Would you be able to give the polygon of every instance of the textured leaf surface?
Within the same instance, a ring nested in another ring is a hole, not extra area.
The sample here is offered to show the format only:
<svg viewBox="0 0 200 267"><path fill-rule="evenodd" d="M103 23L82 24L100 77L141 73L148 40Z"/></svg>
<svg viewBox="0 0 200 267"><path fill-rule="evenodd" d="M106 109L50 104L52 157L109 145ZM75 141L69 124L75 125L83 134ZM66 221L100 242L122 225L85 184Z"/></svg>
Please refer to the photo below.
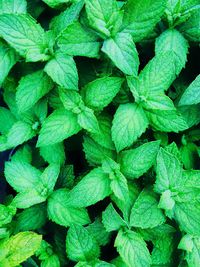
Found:
<svg viewBox="0 0 200 267"><path fill-rule="evenodd" d="M52 194L48 200L47 212L48 212L49 219L58 224L67 227L72 225L73 224L77 224L84 225L89 223L90 221L87 211L83 208L77 208L71 205L68 205L69 191L66 189L59 189Z"/></svg>
<svg viewBox="0 0 200 267"><path fill-rule="evenodd" d="M87 229L81 226L77 225L72 225L69 230L67 234L66 243L66 249L68 256L71 260L78 261L88 261L98 257L100 253L98 244L97 243L93 236L91 235Z"/></svg>
<svg viewBox="0 0 200 267"><path fill-rule="evenodd" d="M159 0L153 1L155 0L149 0L141 2L140 0L130 0L126 3L125 7L125 11L123 23L122 28L123 26L123 31L126 32L131 33L135 42L139 42L140 41L149 34L156 24L160 19L164 11L166 5L166 1L164 0Z"/></svg>
<svg viewBox="0 0 200 267"><path fill-rule="evenodd" d="M179 102L179 106L190 105L192 105L200 103L200 76L199 74L196 78L189 86L184 92Z"/></svg>
<svg viewBox="0 0 200 267"><path fill-rule="evenodd" d="M63 52L73 56L99 57L98 56L100 48L100 44L98 40L98 36L94 33L83 27L80 23L76 22L67 27L61 34L58 39L58 45Z"/></svg>
<svg viewBox="0 0 200 267"><path fill-rule="evenodd" d="M77 122L77 118L74 114L69 111L63 109L59 109L59 110L54 111L44 122L41 129L37 146L43 146L52 145L60 142L76 133L80 130L80 127Z"/></svg>
<svg viewBox="0 0 200 267"><path fill-rule="evenodd" d="M118 152L125 148L129 146L140 137L143 132L145 132L146 129L148 125L148 121L144 111L143 110L140 105L134 104L129 103L127 104L120 105L116 112L113 120L112 133L112 138L115 144L116 148Z"/></svg>
<svg viewBox="0 0 200 267"><path fill-rule="evenodd" d="M125 263L130 267L146 267L151 265L151 259L150 254L148 250L144 241L140 235L130 230L126 231L128 232L122 232L124 231L120 230L115 241L115 246L120 255Z"/></svg>
<svg viewBox="0 0 200 267"><path fill-rule="evenodd" d="M19 54L25 57L27 61L34 61L45 60L49 57L44 53L47 47L47 43L44 31L40 25L36 23L36 22L31 16L24 14L4 14L0 16L0 34Z"/></svg>
<svg viewBox="0 0 200 267"><path fill-rule="evenodd" d="M53 84L50 78L41 70L33 73L29 74L21 79L17 88L16 99L18 108L20 112L24 112L31 108L35 103L45 95L53 88Z"/></svg>
<svg viewBox="0 0 200 267"><path fill-rule="evenodd" d="M45 67L45 71L52 79L55 82L59 85L67 89L74 90L78 90L78 75L75 62L74 62L73 58L63 53L57 53L54 58L49 61Z"/></svg>
<svg viewBox="0 0 200 267"><path fill-rule="evenodd" d="M131 35L128 33L118 33L114 38L108 39L103 43L102 51L107 54L107 55L113 62L124 74L128 75L132 75L136 76L138 71L139 65L139 60L137 51Z"/></svg>
<svg viewBox="0 0 200 267"><path fill-rule="evenodd" d="M156 142L149 142L138 147L134 149L127 150L122 152L120 158L120 164L121 170L124 174L124 175L130 179L138 178L142 175L154 164L157 154L159 147L159 141L154 141Z"/></svg>

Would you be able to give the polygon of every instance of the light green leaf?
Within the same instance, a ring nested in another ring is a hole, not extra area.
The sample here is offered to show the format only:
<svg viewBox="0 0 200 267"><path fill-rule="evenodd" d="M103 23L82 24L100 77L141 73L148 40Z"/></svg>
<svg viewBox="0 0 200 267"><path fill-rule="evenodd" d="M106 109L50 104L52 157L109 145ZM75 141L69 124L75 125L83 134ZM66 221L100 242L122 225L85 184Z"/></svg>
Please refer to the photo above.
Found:
<svg viewBox="0 0 200 267"><path fill-rule="evenodd" d="M136 102L145 102L149 100L151 101L151 96L154 95L154 96L159 95L165 91L168 90L175 78L175 67L174 58L175 56L173 52L167 51L157 55L151 59L140 73L138 81L131 77L128 78L128 84L135 98Z"/></svg>
<svg viewBox="0 0 200 267"><path fill-rule="evenodd" d="M141 104L144 109L149 110L149 109L156 110L176 110L176 109L172 100L167 96L163 93L157 93L151 92L148 98L148 99Z"/></svg>
<svg viewBox="0 0 200 267"><path fill-rule="evenodd" d="M18 59L18 57L14 50L7 45L2 42L0 42L0 70L1 68L0 77L0 86L1 86L11 69L14 66ZM0 11L1 13L1 8Z"/></svg>
<svg viewBox="0 0 200 267"><path fill-rule="evenodd" d="M43 146L52 145L58 143L71 136L79 132L80 128L80 127L77 122L77 118L76 115L71 112L64 109L58 109L53 112L44 122L42 126L42 128L39 135L39 139L37 145L38 147Z"/></svg>
<svg viewBox="0 0 200 267"><path fill-rule="evenodd" d="M188 126L186 122L179 112L175 110L161 110L163 109L151 110L149 109L146 113L147 116L152 127L159 131L166 132L174 132L176 133L188 129Z"/></svg>
<svg viewBox="0 0 200 267"><path fill-rule="evenodd" d="M33 232L21 232L16 235L13 236L4 242L0 245L0 249L4 250L6 247L7 252L5 256L5 257L7 264L2 266L8 266L13 267L17 266L33 255L40 246L41 240L42 240L42 236L37 234Z"/></svg>
<svg viewBox="0 0 200 267"><path fill-rule="evenodd" d="M40 180L42 184L47 191L49 193L47 193L48 195L52 193L57 180L58 176L60 172L60 165L58 164L50 164L43 172L40 178Z"/></svg>
<svg viewBox="0 0 200 267"><path fill-rule="evenodd" d="M197 8L191 15L188 20L183 23L179 28L180 32L190 41L196 42L200 42L200 24L199 20L200 14L200 8Z"/></svg>
<svg viewBox="0 0 200 267"><path fill-rule="evenodd" d="M200 122L200 103L196 105L190 105L178 106L178 111L179 111L186 122L189 128L191 128L191 127L199 124Z"/></svg>
<svg viewBox="0 0 200 267"><path fill-rule="evenodd" d="M156 142L149 142L142 145L134 149L127 150L122 152L120 156L120 167L122 172L127 178L131 179L138 178L148 171L149 168L151 168L155 161L158 151L160 142L158 141L154 141Z"/></svg>
<svg viewBox="0 0 200 267"><path fill-rule="evenodd" d="M40 179L41 172L31 165L25 162L17 161L13 161L11 162L6 162L5 167L4 174L5 172L5 177L8 183L18 192L23 192L31 188L35 188L38 184Z"/></svg>
<svg viewBox="0 0 200 267"><path fill-rule="evenodd" d="M35 205L25 210L18 214L15 231L18 232L34 230L36 230L40 228L46 223L47 218L46 205L44 204L40 204L42 205Z"/></svg>
<svg viewBox="0 0 200 267"><path fill-rule="evenodd" d="M107 55L113 62L124 74L137 76L139 65L139 59L135 44L134 43L132 39L132 36L128 33L119 33L113 38L112 38L105 40L103 44L102 51L107 54Z"/></svg>
<svg viewBox="0 0 200 267"><path fill-rule="evenodd" d="M49 219L58 224L66 227L70 226L75 223L77 224L84 225L89 223L90 221L87 211L83 208L77 208L71 205L72 204L68 205L69 191L66 189L60 189L58 190L53 192L53 194L49 197L48 202L47 210L49 218Z"/></svg>
<svg viewBox="0 0 200 267"><path fill-rule="evenodd" d="M130 217L130 225L134 227L139 227L143 229L152 228L153 228L164 223L165 221L165 217L162 211L158 206L158 198L154 192L147 189L144 189L140 194L133 206Z"/></svg>
<svg viewBox="0 0 200 267"><path fill-rule="evenodd" d="M3 134L7 134L14 124L15 124L16 120L15 116L6 108L2 107L0 107L0 133Z"/></svg>
<svg viewBox="0 0 200 267"><path fill-rule="evenodd" d="M49 56L46 54L47 48L47 42L44 31L40 25L36 23L36 22L31 16L24 14L4 14L0 16L0 35L22 56L26 58L26 61L34 61L32 62L43 60L41 61L47 60Z"/></svg>
<svg viewBox="0 0 200 267"><path fill-rule="evenodd" d="M44 160L50 164L52 163L61 164L61 165L64 164L65 160L65 154L64 145L62 141L61 143L57 143L53 145L43 146L40 149L40 154L44 159Z"/></svg>
<svg viewBox="0 0 200 267"><path fill-rule="evenodd" d="M111 194L110 185L110 181L108 175L104 173L102 169L100 168L95 168L82 178L80 182L71 190L69 196L68 205L70 205L78 207L86 207L92 205L93 205Z"/></svg>
<svg viewBox="0 0 200 267"><path fill-rule="evenodd" d="M80 13L81 9L82 9L84 4L82 0L81 0L76 3L73 4L64 11L62 12L57 16L53 17L52 21L50 23L50 28L57 36L71 24L76 21L78 20Z"/></svg>
<svg viewBox="0 0 200 267"><path fill-rule="evenodd" d="M109 28L109 22L114 14L118 11L118 8L117 1L113 0L86 0L86 10L90 25L96 30L102 34L102 36L106 38L106 37L110 36L110 32L112 29L113 24L112 26L111 24Z"/></svg>
<svg viewBox="0 0 200 267"><path fill-rule="evenodd" d="M35 103L50 91L53 87L53 83L51 79L42 71L44 70L41 70L37 71L27 75L21 79L17 88L16 99L19 112L24 112L28 110L32 107L33 107Z"/></svg>
<svg viewBox="0 0 200 267"><path fill-rule="evenodd" d="M92 235L91 235L87 229L79 225L72 225L69 229L67 234L66 243L66 251L69 258L74 261L89 261L99 257L100 251L99 247L96 241Z"/></svg>
<svg viewBox="0 0 200 267"><path fill-rule="evenodd" d="M87 136L84 136L83 147L84 152L87 160L91 166L100 165L101 165L102 162L106 157L113 158L115 157L115 152L112 150L104 147L100 145L91 138Z"/></svg>
<svg viewBox="0 0 200 267"><path fill-rule="evenodd" d="M17 162L21 161L22 163L25 162L31 164L32 160L32 151L30 146L28 145L24 145L24 146L17 150L13 156L11 158L12 162L17 161Z"/></svg>
<svg viewBox="0 0 200 267"><path fill-rule="evenodd" d="M194 237L190 235L185 235L181 240L178 247L179 249L186 250L186 253L185 258L188 264L188 266L195 267L199 265L200 263L200 257L199 253L200 249L200 241L199 237Z"/></svg>
<svg viewBox="0 0 200 267"><path fill-rule="evenodd" d="M71 2L70 0L41 0L44 2L48 5L53 8L56 8L63 4Z"/></svg>
<svg viewBox="0 0 200 267"><path fill-rule="evenodd" d="M17 208L21 209L25 209L37 204L44 202L45 202L47 197L46 194L42 195L42 192L39 193L37 190L38 184L34 187L37 189L28 189L25 191L20 192L14 199L13 202L16 206Z"/></svg>
<svg viewBox="0 0 200 267"><path fill-rule="evenodd" d="M9 14L22 14L27 12L26 7L27 9L27 5L26 0L0 0L0 14L4 14L2 13Z"/></svg>
<svg viewBox="0 0 200 267"><path fill-rule="evenodd" d="M146 129L148 125L148 121L146 116L143 110L140 105L129 103L125 104L121 104L118 108L114 116L112 130L112 138L115 144L116 148L118 152L127 147L131 145L132 145L133 142L137 140Z"/></svg>
<svg viewBox="0 0 200 267"><path fill-rule="evenodd" d="M63 105L65 108L66 109L73 112L73 113L77 114L81 113L82 109L84 108L84 104L81 97L79 93L73 90L70 90L63 88L60 87L59 90L59 95L61 102L62 100Z"/></svg>
<svg viewBox="0 0 200 267"><path fill-rule="evenodd" d="M91 137L100 145L108 149L115 150L114 144L111 137L111 132L112 120L111 116L110 116L106 114L99 114L101 115L97 115L97 119L99 124L99 133L91 134Z"/></svg>
<svg viewBox="0 0 200 267"><path fill-rule="evenodd" d="M183 172L181 164L177 157L168 152L162 148L161 147L159 153L158 151L156 170L156 174L157 174L156 178L155 191L161 193L169 189L178 183L182 178Z"/></svg>
<svg viewBox="0 0 200 267"><path fill-rule="evenodd" d="M166 5L166 0L148 0L144 2L145 1L135 0L128 0L124 8L124 18L122 27L124 32L127 32L132 34L134 42L138 42L142 40L150 34L153 29L157 23L158 23L162 16Z"/></svg>
<svg viewBox="0 0 200 267"><path fill-rule="evenodd" d="M61 51L69 55L76 56L80 56L91 57L91 58L99 56L100 44L98 40L98 36L93 32L88 29L83 27L79 22L74 22L74 23L68 26L61 34L58 38L58 45Z"/></svg>
<svg viewBox="0 0 200 267"><path fill-rule="evenodd" d="M188 47L189 45L187 41L182 35L180 32L175 29L169 29L165 31L156 39L155 50L156 55L161 54L166 51L172 51L175 53L175 57L176 73L178 75L182 69L183 67L184 69L187 59Z"/></svg>
<svg viewBox="0 0 200 267"><path fill-rule="evenodd" d="M198 75L194 81L190 84L188 88L186 88L186 89L181 97L180 101L179 102L179 106L190 105L194 105L200 103L200 75Z"/></svg>
<svg viewBox="0 0 200 267"><path fill-rule="evenodd" d="M22 121L16 121L18 122L14 123L12 127L9 131L7 137L7 145L10 147L15 147L27 141L35 136L36 134L32 128L31 125Z"/></svg>
<svg viewBox="0 0 200 267"><path fill-rule="evenodd" d="M116 231L120 229L121 227L126 226L126 224L125 222L117 212L113 206L114 205L110 204L108 206L102 214L102 221L105 228L107 232Z"/></svg>
<svg viewBox="0 0 200 267"><path fill-rule="evenodd" d="M99 133L99 124L97 119L95 115L93 110L89 108L85 107L78 116L78 122L81 127L91 133Z"/></svg>
<svg viewBox="0 0 200 267"><path fill-rule="evenodd" d="M175 213L175 218L178 222L180 229L185 232L192 235L196 235L199 236L200 234L200 215L199 202L197 201L195 202L182 202L184 203L178 202L176 203L174 211Z"/></svg>
<svg viewBox="0 0 200 267"><path fill-rule="evenodd" d="M110 233L107 232L106 229L101 221L102 221L100 217L97 217L93 223L89 224L86 228L89 232L90 234L94 236L94 237L97 241L100 246L104 246L108 244L110 240Z"/></svg>
<svg viewBox="0 0 200 267"><path fill-rule="evenodd" d="M150 267L151 263L151 259L150 254L144 241L140 235L130 230L126 230L126 233L122 230L120 230L116 238L115 242L115 246L120 255L125 263L126 263L128 267Z"/></svg>
<svg viewBox="0 0 200 267"><path fill-rule="evenodd" d="M59 52L55 54L54 58L49 61L45 67L45 71L53 80L55 82L59 85L67 89L74 90L78 90L78 75L76 66L75 62L72 57L71 57L66 54Z"/></svg>
<svg viewBox="0 0 200 267"><path fill-rule="evenodd" d="M109 104L120 90L123 81L124 80L118 77L103 77L94 80L86 85L81 92L86 105L91 108L95 110L101 110Z"/></svg>

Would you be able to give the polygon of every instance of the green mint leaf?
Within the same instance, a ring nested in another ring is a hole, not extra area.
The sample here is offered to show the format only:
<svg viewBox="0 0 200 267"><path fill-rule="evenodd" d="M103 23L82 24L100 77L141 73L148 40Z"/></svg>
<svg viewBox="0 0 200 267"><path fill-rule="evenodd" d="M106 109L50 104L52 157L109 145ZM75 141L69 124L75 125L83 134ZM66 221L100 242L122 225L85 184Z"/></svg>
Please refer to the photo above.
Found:
<svg viewBox="0 0 200 267"><path fill-rule="evenodd" d="M200 41L200 29L199 24L200 8L198 7L195 11L194 10L188 20L181 25L180 25L179 29L182 34L183 32L183 34L189 41L198 42Z"/></svg>
<svg viewBox="0 0 200 267"><path fill-rule="evenodd" d="M69 196L68 205L70 205L78 207L86 207L92 205L93 205L111 194L109 178L107 174L105 174L101 168L95 168L86 175L81 180L70 192Z"/></svg>
<svg viewBox="0 0 200 267"><path fill-rule="evenodd" d="M190 128L199 124L200 122L200 115L199 117L200 111L200 104L194 105L186 105L182 106L180 101L180 106L178 107L178 111L179 111L186 122L188 126L188 128Z"/></svg>
<svg viewBox="0 0 200 267"><path fill-rule="evenodd" d="M0 85L2 85L2 84L12 68L18 60L18 56L12 48L11 48L7 45L2 42L0 42L0 67L1 71L0 76Z"/></svg>
<svg viewBox="0 0 200 267"><path fill-rule="evenodd" d="M168 110L156 109L158 110L153 109L149 109L146 113L147 116L149 120L150 125L152 125L152 127L159 131L166 132L174 132L176 133L188 129L188 126L185 120L177 110Z"/></svg>
<svg viewBox="0 0 200 267"><path fill-rule="evenodd" d="M16 213L16 207L15 207L11 204L10 206L6 206L2 204L0 204L0 212L1 216L0 221L0 227L4 226L4 225L8 224L12 221L13 217Z"/></svg>
<svg viewBox="0 0 200 267"><path fill-rule="evenodd" d="M15 124L16 120L15 116L6 108L2 107L0 107L0 133L3 134L7 134L14 124Z"/></svg>
<svg viewBox="0 0 200 267"><path fill-rule="evenodd" d="M81 0L76 3L73 4L64 11L59 14L59 15L54 17L51 21L50 24L50 28L57 36L71 24L76 21L78 20L80 13L83 7L84 3L82 0Z"/></svg>
<svg viewBox="0 0 200 267"><path fill-rule="evenodd" d="M196 235L199 236L200 234L200 219L199 202L197 201L195 202L177 202L175 206L174 213L175 211L175 218L178 222L180 229L185 232L192 235Z"/></svg>
<svg viewBox="0 0 200 267"><path fill-rule="evenodd" d="M7 264L4 266L17 266L24 261L33 255L39 247L42 239L42 236L37 234L33 232L21 232L11 237L0 245L0 249L4 250L6 247L7 252L5 256L6 262Z"/></svg>
<svg viewBox="0 0 200 267"><path fill-rule="evenodd" d="M119 33L113 38L112 38L105 40L103 44L102 51L107 54L107 55L113 62L124 74L137 76L139 65L139 60L137 51L131 35L128 33Z"/></svg>
<svg viewBox="0 0 200 267"><path fill-rule="evenodd" d="M60 49L63 53L66 53L73 56L84 56L94 58L92 57L97 57L99 56L100 44L98 40L98 36L93 32L88 30L88 29L83 27L79 22L74 22L73 24L69 25L66 29L62 31L61 35L58 38L58 45Z"/></svg>
<svg viewBox="0 0 200 267"><path fill-rule="evenodd" d="M187 60L187 56L188 50L189 45L187 41L180 32L175 29L169 29L165 31L156 39L155 50L156 55L161 54L166 51L172 51L176 54L175 55L176 75L178 75L182 69L183 67L184 69Z"/></svg>
<svg viewBox="0 0 200 267"><path fill-rule="evenodd" d="M113 158L115 157L115 153L113 150L106 148L102 146L96 142L91 138L87 136L84 136L83 147L84 152L87 160L91 166L101 165L102 161L107 157Z"/></svg>
<svg viewBox="0 0 200 267"><path fill-rule="evenodd" d="M177 181L182 178L183 172L181 164L177 158L177 157L168 152L164 149L160 147L160 151L158 152L157 159L156 174L157 174L156 178L155 191L161 193L169 189L175 185L176 185Z"/></svg>
<svg viewBox="0 0 200 267"><path fill-rule="evenodd" d="M109 22L113 14L118 11L118 7L117 2L116 0L90 0L86 0L86 10L90 25L101 34L105 38L110 36L110 32L112 29L111 24L109 28Z"/></svg>
<svg viewBox="0 0 200 267"><path fill-rule="evenodd" d="M109 243L110 239L110 233L107 232L106 229L101 221L101 219L97 217L94 222L86 227L90 234L94 236L94 237L97 241L100 246L104 246Z"/></svg>
<svg viewBox="0 0 200 267"><path fill-rule="evenodd" d="M66 54L58 52L59 53L55 54L54 58L49 61L45 67L45 71L52 79L55 82L59 85L67 89L74 90L78 90L78 75L76 66L75 62L72 57Z"/></svg>
<svg viewBox="0 0 200 267"><path fill-rule="evenodd" d="M62 103L65 108L66 109L73 112L73 113L77 114L81 113L81 110L84 109L84 104L81 97L79 93L73 90L70 90L63 88L60 87L59 90L59 96Z"/></svg>
<svg viewBox="0 0 200 267"><path fill-rule="evenodd" d="M35 205L23 211L18 215L16 225L15 231L18 232L34 230L36 230L44 226L47 220L46 204L40 204L39 205Z"/></svg>
<svg viewBox="0 0 200 267"><path fill-rule="evenodd" d="M8 183L18 192L22 192L28 190L26 189L34 188L36 187L40 179L41 172L31 165L25 162L17 161L14 161L10 162L6 162L5 167L5 176Z"/></svg>
<svg viewBox="0 0 200 267"><path fill-rule="evenodd" d="M146 189L144 189L140 194L133 206L130 217L130 225L134 227L139 227L143 229L152 228L153 228L164 223L165 221L165 217L162 211L158 206L158 198L154 192L150 190Z"/></svg>
<svg viewBox="0 0 200 267"><path fill-rule="evenodd" d="M154 110L176 110L176 109L172 100L167 96L162 93L151 93L148 98L147 101L142 102L142 107L147 110L151 109Z"/></svg>
<svg viewBox="0 0 200 267"><path fill-rule="evenodd" d="M115 242L115 246L120 255L125 263L126 263L128 267L147 267L151 265L151 259L150 254L144 241L140 235L130 230L125 230L127 231L120 230L116 238Z"/></svg>
<svg viewBox="0 0 200 267"><path fill-rule="evenodd" d="M178 248L186 251L185 254L185 258L188 264L188 266L198 266L200 263L199 248L200 250L200 242L199 237L194 237L190 235L186 235L184 236L183 236L179 244Z"/></svg>
<svg viewBox="0 0 200 267"><path fill-rule="evenodd" d="M22 144L35 136L36 134L32 128L31 125L22 121L17 121L17 122L13 124L13 125L9 131L7 135L7 143L8 147L15 147L21 144Z"/></svg>
<svg viewBox="0 0 200 267"><path fill-rule="evenodd" d="M71 112L64 109L58 109L53 112L44 122L42 126L42 128L40 132L38 141L37 146L41 147L42 146L52 145L58 143L71 136L79 132L80 128L78 124L76 115Z"/></svg>
<svg viewBox="0 0 200 267"><path fill-rule="evenodd" d="M36 23L36 22L31 16L24 14L4 14L0 16L0 35L22 56L26 58L26 61L43 61L48 59L48 55L46 55L47 46L47 42L44 31L40 25Z"/></svg>
<svg viewBox="0 0 200 267"><path fill-rule="evenodd" d="M117 212L113 206L112 204L109 204L105 211L102 214L102 221L105 228L107 232L116 231L120 229L121 227L126 226L126 224L125 222Z"/></svg>
<svg viewBox="0 0 200 267"><path fill-rule="evenodd" d="M48 195L52 193L57 180L58 176L60 172L60 165L58 164L50 164L43 172L40 178L40 180L45 189L47 189Z"/></svg>
<svg viewBox="0 0 200 267"><path fill-rule="evenodd" d="M198 75L194 81L190 84L188 88L186 88L186 89L181 97L180 101L179 102L179 106L190 105L194 105L200 103L200 75Z"/></svg>
<svg viewBox="0 0 200 267"><path fill-rule="evenodd" d="M27 12L27 5L26 0L1 0L0 3L0 14L23 14Z"/></svg>
<svg viewBox="0 0 200 267"><path fill-rule="evenodd" d="M115 144L115 146L118 152L125 148L129 146L140 137L143 132L145 132L146 129L148 125L148 120L141 106L137 105L138 104L126 103L128 104L123 104L119 106L114 116L112 130L112 138Z"/></svg>
<svg viewBox="0 0 200 267"><path fill-rule="evenodd" d="M95 259L93 258L98 258L100 251L99 247L95 239L94 238L87 229L82 226L78 225L72 225L69 229L67 234L66 243L66 251L69 258L74 261L87 261Z"/></svg>
<svg viewBox="0 0 200 267"><path fill-rule="evenodd" d="M122 152L120 155L120 168L122 172L127 178L131 179L138 178L141 176L151 168L155 161L158 152L159 146L160 141L157 141L153 142L149 142L142 145L134 149L127 150Z"/></svg>
<svg viewBox="0 0 200 267"><path fill-rule="evenodd" d="M128 83L132 93L136 100L136 102L146 102L151 101L151 96L153 95L154 96L159 95L165 91L168 90L175 78L175 70L174 53L172 52L167 51L157 55L151 60L148 63L140 73L139 75L139 79L138 81L131 77L128 78Z"/></svg>
<svg viewBox="0 0 200 267"><path fill-rule="evenodd" d="M27 75L21 79L17 88L16 99L19 112L24 112L28 110L34 106L37 102L53 88L53 83L49 77L41 70L40 70L38 71L37 71Z"/></svg>
<svg viewBox="0 0 200 267"><path fill-rule="evenodd" d="M18 194L17 195L14 199L13 202L16 206L17 208L21 209L25 209L40 203L45 202L47 197L46 195L44 196L41 195L41 192L39 192L35 189L28 189L25 191L23 191ZM38 183L35 187L36 188L38 187Z"/></svg>
<svg viewBox="0 0 200 267"><path fill-rule="evenodd" d="M77 208L71 205L72 204L68 205L69 191L66 189L60 189L58 190L53 192L53 194L49 197L48 202L47 210L49 219L58 224L66 227L70 226L75 223L77 224L84 225L89 223L90 221L87 211L83 208Z"/></svg>
<svg viewBox="0 0 200 267"><path fill-rule="evenodd" d="M97 119L95 115L93 110L89 108L85 107L78 116L78 122L81 127L91 133L98 134L99 132L99 124Z"/></svg>
<svg viewBox="0 0 200 267"><path fill-rule="evenodd" d="M61 143L57 143L53 145L44 146L40 147L40 154L43 158L44 160L50 164L60 164L60 165L64 164L66 158L65 155L64 145L62 141Z"/></svg>
<svg viewBox="0 0 200 267"><path fill-rule="evenodd" d="M11 158L12 162L16 161L19 162L21 161L22 163L25 162L31 164L32 160L32 151L30 146L28 145L24 145L22 148L18 149L15 153Z"/></svg>
<svg viewBox="0 0 200 267"><path fill-rule="evenodd" d="M92 139L98 143L100 145L108 149L115 150L114 144L112 140L111 133L112 119L109 115L105 114L101 113L103 114L97 115L97 119L99 124L99 133L92 133L91 135Z"/></svg>
<svg viewBox="0 0 200 267"><path fill-rule="evenodd" d="M158 22L160 21L161 17L163 14L166 4L166 0L159 0L153 1L155 0L150 0L143 2L139 0L133 1L135 0L128 0L124 8L124 18L122 27L124 32L128 32L129 33L133 36L133 41L138 42L142 40L150 34L153 29Z"/></svg>
<svg viewBox="0 0 200 267"><path fill-rule="evenodd" d="M124 80L118 77L103 77L94 80L86 85L81 91L85 104L89 107L95 110L101 110L105 107L110 104L110 103L120 90L123 81Z"/></svg>
<svg viewBox="0 0 200 267"><path fill-rule="evenodd" d="M70 0L41 0L44 2L49 6L53 8L56 8L62 5L63 4L65 4L71 2Z"/></svg>

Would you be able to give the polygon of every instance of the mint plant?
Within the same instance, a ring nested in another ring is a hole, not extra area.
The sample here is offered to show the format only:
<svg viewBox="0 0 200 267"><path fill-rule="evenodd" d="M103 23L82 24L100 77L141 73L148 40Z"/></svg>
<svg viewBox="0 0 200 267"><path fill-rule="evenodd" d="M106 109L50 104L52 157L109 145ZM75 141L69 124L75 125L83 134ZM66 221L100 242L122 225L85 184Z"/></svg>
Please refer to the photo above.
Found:
<svg viewBox="0 0 200 267"><path fill-rule="evenodd" d="M200 14L200 4L199 0L47 0L0 0L0 197L0 266L5 267L25 266L46 267L74 266L79 267L200 267L200 262L200 76L199 72Z"/></svg>

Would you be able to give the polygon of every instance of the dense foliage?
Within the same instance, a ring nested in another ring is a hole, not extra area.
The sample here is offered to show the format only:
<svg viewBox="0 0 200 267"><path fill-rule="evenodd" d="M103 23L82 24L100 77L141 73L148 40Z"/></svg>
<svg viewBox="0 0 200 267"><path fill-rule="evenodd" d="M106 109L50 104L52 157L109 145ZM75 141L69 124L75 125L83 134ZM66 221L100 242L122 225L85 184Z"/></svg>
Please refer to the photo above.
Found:
<svg viewBox="0 0 200 267"><path fill-rule="evenodd" d="M28 266L57 267L61 266L92 267L188 267L200 267L200 261L200 149L200 63L199 54L200 34L200 0L194 0L51 0L0 0L0 84L1 88L0 103L0 144L1 158L4 169L0 178L0 191L2 203L0 207L0 267Z"/></svg>

